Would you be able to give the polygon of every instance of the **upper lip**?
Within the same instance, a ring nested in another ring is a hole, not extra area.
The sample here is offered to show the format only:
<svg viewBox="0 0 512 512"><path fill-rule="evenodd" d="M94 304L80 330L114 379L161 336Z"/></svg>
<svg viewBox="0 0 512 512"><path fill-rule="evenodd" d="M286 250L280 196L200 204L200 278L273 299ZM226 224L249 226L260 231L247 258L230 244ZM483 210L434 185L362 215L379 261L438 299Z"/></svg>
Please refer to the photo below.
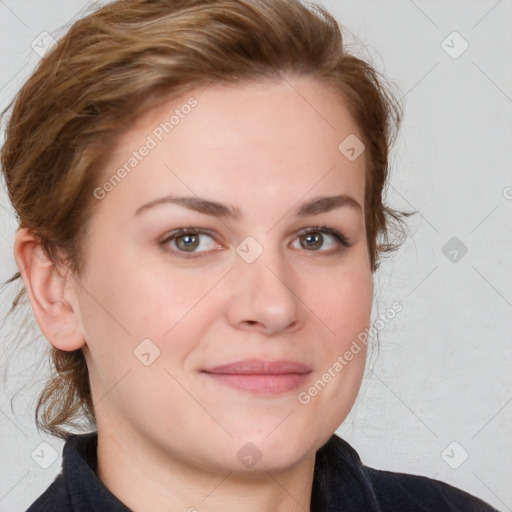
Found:
<svg viewBox="0 0 512 512"><path fill-rule="evenodd" d="M311 368L307 365L298 362L287 360L274 360L248 359L217 366L202 370L203 372L219 374L243 374L266 375L293 374L306 374L311 372Z"/></svg>

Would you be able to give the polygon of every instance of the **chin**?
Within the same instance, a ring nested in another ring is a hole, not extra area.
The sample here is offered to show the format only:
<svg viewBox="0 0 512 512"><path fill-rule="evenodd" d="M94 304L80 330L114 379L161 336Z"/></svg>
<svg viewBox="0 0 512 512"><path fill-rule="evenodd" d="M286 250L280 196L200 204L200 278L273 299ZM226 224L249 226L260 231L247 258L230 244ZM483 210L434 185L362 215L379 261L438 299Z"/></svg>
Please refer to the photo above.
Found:
<svg viewBox="0 0 512 512"><path fill-rule="evenodd" d="M312 437L311 431L295 431L291 432L282 426L272 432L273 427L260 434L250 430L242 435L238 435L231 444L234 448L237 460L231 470L238 471L282 471L290 469L297 465L312 451L316 451L317 439ZM283 430L278 433L279 428Z"/></svg>

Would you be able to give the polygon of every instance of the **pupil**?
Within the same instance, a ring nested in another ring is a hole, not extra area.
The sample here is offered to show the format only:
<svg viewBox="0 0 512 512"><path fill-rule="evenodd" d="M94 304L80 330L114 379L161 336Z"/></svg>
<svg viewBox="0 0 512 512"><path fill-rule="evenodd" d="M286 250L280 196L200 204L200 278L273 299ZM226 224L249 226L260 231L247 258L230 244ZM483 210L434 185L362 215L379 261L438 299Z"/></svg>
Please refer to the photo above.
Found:
<svg viewBox="0 0 512 512"><path fill-rule="evenodd" d="M183 235L180 239L185 249L195 248L197 245L197 235Z"/></svg>
<svg viewBox="0 0 512 512"><path fill-rule="evenodd" d="M307 234L306 237L308 247L314 247L316 244L317 246L320 239L320 235L318 234Z"/></svg>

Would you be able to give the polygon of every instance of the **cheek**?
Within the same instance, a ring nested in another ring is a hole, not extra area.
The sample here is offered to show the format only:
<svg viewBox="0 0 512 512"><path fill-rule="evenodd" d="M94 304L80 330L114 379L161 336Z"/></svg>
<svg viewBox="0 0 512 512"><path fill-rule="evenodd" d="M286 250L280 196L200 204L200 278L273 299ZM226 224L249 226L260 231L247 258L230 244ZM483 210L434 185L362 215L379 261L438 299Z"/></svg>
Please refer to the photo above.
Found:
<svg viewBox="0 0 512 512"><path fill-rule="evenodd" d="M309 298L312 310L322 322L326 333L331 334L325 338L331 340L331 344L340 349L349 342L368 326L370 319L373 295L373 282L372 275L368 267L362 265L343 268L336 272L332 272L324 276L321 282L309 283L307 287L316 290Z"/></svg>
<svg viewBox="0 0 512 512"><path fill-rule="evenodd" d="M157 267L152 267L145 273L141 273L131 284L127 294L135 298L141 307L138 311L131 311L129 307L123 314L132 315L134 331L143 329L142 335L147 336L151 333L165 346L174 345L183 339L182 344L186 344L211 321L218 316L223 307L217 302L212 300L213 290L225 272L225 269L208 271L203 270Z"/></svg>
<svg viewBox="0 0 512 512"><path fill-rule="evenodd" d="M91 266L83 285L85 291L81 294L80 305L82 316L82 330L94 362L92 374L96 374L100 386L107 390L128 371L133 375L144 368L137 356L139 346L149 349L151 357L158 356L155 361L170 368L178 366L201 337L202 326L206 325L213 311L206 311L201 300L217 280L215 275L194 275L181 269L170 270L169 266L159 265L128 257L114 261L104 257ZM148 338L154 345L146 341L141 345Z"/></svg>
<svg viewBox="0 0 512 512"><path fill-rule="evenodd" d="M218 272L207 272L184 268L172 268L161 260L145 260L135 255L109 262L105 260L94 266L94 270L88 277L87 288L92 298L89 307L93 312L93 322L98 322L98 316L108 324L110 328L118 332L121 339L130 336L135 343L136 339L154 336L160 339L175 326L182 322L188 322L195 309L200 309L201 298L216 284Z"/></svg>
<svg viewBox="0 0 512 512"><path fill-rule="evenodd" d="M322 293L316 292L313 310L322 321L317 323L326 335L319 337L320 343L310 355L317 363L317 371L308 386L300 390L297 397L302 413L308 418L322 418L323 429L334 431L343 422L355 402L364 373L366 358L366 340L360 335L366 333L370 321L373 291L373 281L371 271L366 266L357 264L343 267L337 273L331 273L329 279L325 279Z"/></svg>
<svg viewBox="0 0 512 512"><path fill-rule="evenodd" d="M193 275L178 269L163 268L142 264L137 267L119 262L111 271L106 266L91 273L86 284L89 294L84 294L81 306L85 315L84 329L90 353L88 360L94 397L109 396L100 403L103 417L110 417L109 407L118 407L124 411L137 411L145 417L160 409L162 415L167 414L161 404L174 404L175 408L185 408L191 399L184 393L172 375L182 381L183 366L189 353L195 349L204 337L207 328L219 314L220 306L207 298L202 300L219 279L214 273Z"/></svg>

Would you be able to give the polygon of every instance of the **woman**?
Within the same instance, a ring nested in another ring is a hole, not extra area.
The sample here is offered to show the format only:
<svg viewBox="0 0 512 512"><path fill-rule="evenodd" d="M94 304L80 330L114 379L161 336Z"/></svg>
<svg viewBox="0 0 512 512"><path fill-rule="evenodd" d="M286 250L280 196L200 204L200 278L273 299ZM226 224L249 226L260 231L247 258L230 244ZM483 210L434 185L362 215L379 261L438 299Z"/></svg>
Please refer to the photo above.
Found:
<svg viewBox="0 0 512 512"><path fill-rule="evenodd" d="M15 99L2 150L2 166L10 198L20 220L13 250L26 293L39 327L51 345L56 374L42 392L37 409L38 427L65 440L62 474L28 511L148 511L189 510L300 511L495 510L479 499L442 482L424 477L376 470L363 465L354 449L334 434L355 401L363 375L375 273L381 254L396 247L388 239L388 231L402 216L381 202L388 169L388 152L399 118L399 106L370 65L345 52L336 22L324 9L307 8L296 0L128 0L111 2L75 24L42 62ZM77 435L69 432L86 418L93 432Z"/></svg>

